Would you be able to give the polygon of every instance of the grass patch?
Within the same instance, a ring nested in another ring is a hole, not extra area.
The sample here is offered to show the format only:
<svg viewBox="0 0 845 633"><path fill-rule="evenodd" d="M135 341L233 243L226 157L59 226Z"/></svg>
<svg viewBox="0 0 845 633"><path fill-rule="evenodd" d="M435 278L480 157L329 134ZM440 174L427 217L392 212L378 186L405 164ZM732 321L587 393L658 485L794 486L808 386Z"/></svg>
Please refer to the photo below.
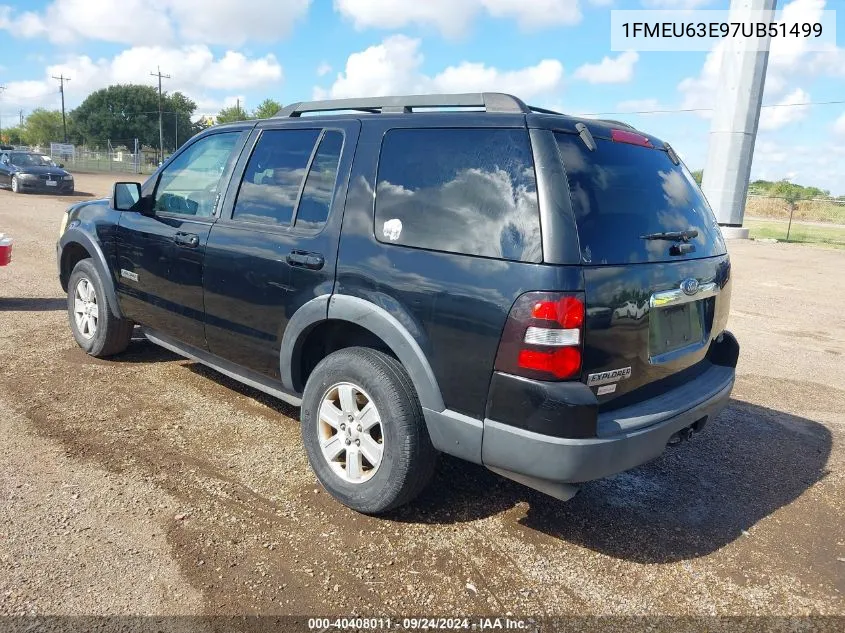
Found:
<svg viewBox="0 0 845 633"><path fill-rule="evenodd" d="M828 222L836 224L845 224L845 204L838 204L831 201L803 201L798 201L793 216L793 220L806 221ZM745 215L753 217L788 220L790 215L790 207L787 201L779 198L752 196L747 199Z"/></svg>
<svg viewBox="0 0 845 633"><path fill-rule="evenodd" d="M788 242L823 244L845 249L845 226L823 226L793 222ZM750 237L760 239L771 238L786 242L788 223L781 221L771 221L755 219L749 219L744 221L744 226L750 229Z"/></svg>

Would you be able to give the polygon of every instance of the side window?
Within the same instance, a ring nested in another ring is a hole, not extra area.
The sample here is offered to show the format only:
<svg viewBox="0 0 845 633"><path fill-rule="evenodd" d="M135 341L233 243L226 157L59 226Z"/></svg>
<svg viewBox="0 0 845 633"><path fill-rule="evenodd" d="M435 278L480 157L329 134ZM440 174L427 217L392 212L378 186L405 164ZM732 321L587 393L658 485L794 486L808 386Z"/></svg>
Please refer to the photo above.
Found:
<svg viewBox="0 0 845 633"><path fill-rule="evenodd" d="M280 225L290 225L294 209L313 149L320 134L320 130L308 129L265 130L258 141L246 167L233 212L233 219L241 221Z"/></svg>
<svg viewBox="0 0 845 633"><path fill-rule="evenodd" d="M241 133L240 131L232 131L208 136L196 142L178 156L174 160L162 173L155 191L154 211L186 215L209 217L213 214L221 178L228 165Z"/></svg>
<svg viewBox="0 0 845 633"><path fill-rule="evenodd" d="M327 220L333 196L344 137L340 131L328 130L324 134L313 160L306 181L296 215L295 226L299 228L312 229L317 229L323 226Z"/></svg>
<svg viewBox="0 0 845 633"><path fill-rule="evenodd" d="M398 129L388 131L384 137L379 164L375 211L375 235L382 242L434 250L529 262L542 262L539 210L533 161L527 129Z"/></svg>

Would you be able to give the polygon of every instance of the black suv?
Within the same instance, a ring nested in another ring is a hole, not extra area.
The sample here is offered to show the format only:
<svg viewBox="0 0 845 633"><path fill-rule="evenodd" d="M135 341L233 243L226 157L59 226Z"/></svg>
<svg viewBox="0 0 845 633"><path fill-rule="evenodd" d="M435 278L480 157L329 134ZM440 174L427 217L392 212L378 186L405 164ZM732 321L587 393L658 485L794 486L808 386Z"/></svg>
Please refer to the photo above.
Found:
<svg viewBox="0 0 845 633"><path fill-rule="evenodd" d="M301 408L302 437L311 465L324 487L343 503L363 513L381 513L411 500L427 484L439 452L455 455L564 500L576 493L578 484L638 466L704 427L729 401L740 347L725 327L730 303L730 261L717 223L701 191L670 145L623 123L576 118L527 106L511 95L488 93L358 99L292 104L267 120L216 126L191 139L144 184L118 182L110 199L72 205L65 217L58 246L58 267L75 339L90 355L107 357L126 349L136 323L151 341Z"/></svg>

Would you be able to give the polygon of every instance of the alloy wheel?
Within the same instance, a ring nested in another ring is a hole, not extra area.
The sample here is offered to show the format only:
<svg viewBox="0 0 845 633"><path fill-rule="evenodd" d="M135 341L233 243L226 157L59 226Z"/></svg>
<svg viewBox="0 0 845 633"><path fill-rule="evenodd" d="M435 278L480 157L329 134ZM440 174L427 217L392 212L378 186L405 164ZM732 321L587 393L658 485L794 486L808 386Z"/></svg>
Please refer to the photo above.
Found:
<svg viewBox="0 0 845 633"><path fill-rule="evenodd" d="M96 293L93 283L87 278L81 278L76 285L74 293L74 308L73 312L77 330L84 339L92 339L96 334L98 325L99 315L98 305Z"/></svg>
<svg viewBox="0 0 845 633"><path fill-rule="evenodd" d="M364 483L374 476L382 462L385 447L382 420L374 403L368 394L360 387L351 383L344 382L333 385L324 394L317 419L319 441L323 457L335 473L346 482L354 484Z"/></svg>

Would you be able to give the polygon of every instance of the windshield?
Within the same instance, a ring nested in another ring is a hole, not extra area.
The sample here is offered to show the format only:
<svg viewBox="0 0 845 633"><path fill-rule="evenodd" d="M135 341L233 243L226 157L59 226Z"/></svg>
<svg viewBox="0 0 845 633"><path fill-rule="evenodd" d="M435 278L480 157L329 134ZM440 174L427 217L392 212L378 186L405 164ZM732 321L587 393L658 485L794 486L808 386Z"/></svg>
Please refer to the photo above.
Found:
<svg viewBox="0 0 845 633"><path fill-rule="evenodd" d="M584 264L620 264L691 259L720 255L725 252L725 246L713 213L703 194L683 164L675 165L663 150L598 139L596 151L590 151L578 136L558 132L557 140L568 178ZM663 239L654 239L655 234L685 232L694 251L679 255L670 252L674 242Z"/></svg>
<svg viewBox="0 0 845 633"><path fill-rule="evenodd" d="M34 154L22 153L12 153L10 156L10 162L15 165L20 167L43 166L48 167L53 165L52 161L48 158Z"/></svg>

